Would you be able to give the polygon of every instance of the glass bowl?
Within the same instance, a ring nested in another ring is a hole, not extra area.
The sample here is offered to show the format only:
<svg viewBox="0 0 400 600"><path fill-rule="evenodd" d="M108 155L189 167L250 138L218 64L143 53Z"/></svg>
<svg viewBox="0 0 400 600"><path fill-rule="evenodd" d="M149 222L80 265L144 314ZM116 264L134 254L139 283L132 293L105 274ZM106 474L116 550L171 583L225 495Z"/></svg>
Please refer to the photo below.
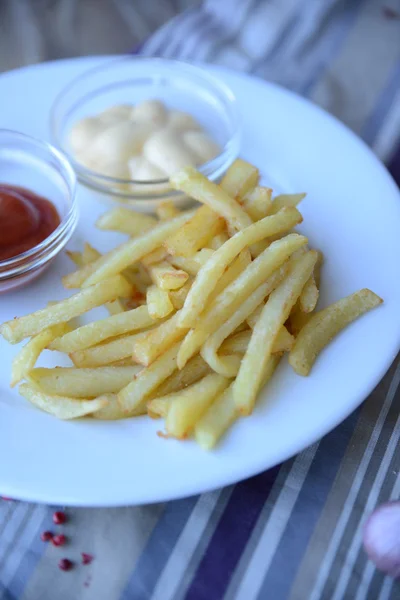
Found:
<svg viewBox="0 0 400 600"><path fill-rule="evenodd" d="M72 81L56 98L51 111L51 122L52 140L67 156L74 168L81 183L96 191L110 196L119 201L126 201L138 207L151 210L162 200L171 199L178 203L184 199L183 193L168 188L168 179L144 181L117 179L90 170L74 158L68 144L68 135L75 122L85 117L93 116L110 107L119 104L133 104L150 99L160 99L170 108L190 113L222 149L214 159L196 167L211 180L218 180L238 155L240 143L240 122L235 97L229 88L215 77L202 69L183 62L158 58L125 57L108 61L101 66L90 69ZM159 186L160 191L154 192L155 184Z"/></svg>
<svg viewBox="0 0 400 600"><path fill-rule="evenodd" d="M73 170L66 157L54 147L47 143L21 133L0 128L0 183L24 187L47 199L53 203L60 217L60 224L46 239L28 251L7 259L0 261L0 293L6 292L26 284L41 274L66 244L70 238L76 226L78 218L78 212L75 198L76 178Z"/></svg>

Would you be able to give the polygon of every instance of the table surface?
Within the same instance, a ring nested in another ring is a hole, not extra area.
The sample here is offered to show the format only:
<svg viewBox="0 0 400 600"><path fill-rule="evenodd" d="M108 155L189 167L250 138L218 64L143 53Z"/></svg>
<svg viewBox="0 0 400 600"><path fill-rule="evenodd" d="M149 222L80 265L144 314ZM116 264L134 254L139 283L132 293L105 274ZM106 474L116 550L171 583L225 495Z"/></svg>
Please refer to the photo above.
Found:
<svg viewBox="0 0 400 600"><path fill-rule="evenodd" d="M293 600L390 599L399 598L400 586L374 569L363 551L361 541L362 526L368 514L378 503L400 496L399 462L400 366L398 357L384 379L362 406L325 438L293 459L245 482L209 494L163 504L117 509L75 509L68 511L69 522L61 527L52 525L53 508L0 499L0 599L36 600L104 599L109 600L251 599ZM175 14L195 4L189 0L82 1L4 0L0 5L0 71L63 56L121 52L134 48L143 55L159 55L190 60L206 60L246 71L282 84L320 104L359 134L388 165L400 185L400 10L399 1L363 0L297 3L293 0L241 0L206 1L172 19ZM57 528L68 536L68 545L61 549L40 541L40 531ZM77 563L70 573L59 572L56 562L65 555ZM94 554L91 565L81 565L81 552Z"/></svg>

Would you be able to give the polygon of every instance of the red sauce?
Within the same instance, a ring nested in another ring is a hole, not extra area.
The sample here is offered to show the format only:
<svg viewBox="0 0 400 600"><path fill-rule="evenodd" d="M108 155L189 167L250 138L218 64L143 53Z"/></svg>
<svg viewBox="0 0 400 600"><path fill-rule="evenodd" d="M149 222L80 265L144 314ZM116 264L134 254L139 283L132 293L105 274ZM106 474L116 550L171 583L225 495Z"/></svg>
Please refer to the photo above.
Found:
<svg viewBox="0 0 400 600"><path fill-rule="evenodd" d="M31 249L44 240L56 229L60 222L60 218L54 205L48 200L25 188L3 184L0 184L0 260L11 258Z"/></svg>

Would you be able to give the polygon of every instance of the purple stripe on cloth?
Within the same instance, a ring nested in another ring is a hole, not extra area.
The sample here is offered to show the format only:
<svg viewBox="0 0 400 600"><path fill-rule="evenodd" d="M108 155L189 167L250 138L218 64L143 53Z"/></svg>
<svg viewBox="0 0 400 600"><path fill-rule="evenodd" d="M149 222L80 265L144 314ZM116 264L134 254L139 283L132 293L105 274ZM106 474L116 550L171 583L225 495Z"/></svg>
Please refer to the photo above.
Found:
<svg viewBox="0 0 400 600"><path fill-rule="evenodd" d="M391 159L388 164L388 167L389 171L394 179L400 188L400 142L391 158Z"/></svg>
<svg viewBox="0 0 400 600"><path fill-rule="evenodd" d="M219 600L223 597L235 568L244 550L274 483L280 467L276 467L257 476L237 484L224 511L186 594L185 600Z"/></svg>
<svg viewBox="0 0 400 600"><path fill-rule="evenodd" d="M134 568L128 584L121 596L120 600L147 599L151 597L159 577L167 562L183 529L187 522L198 500L198 496L180 500L172 501L165 505L164 511L159 518L147 543Z"/></svg>
<svg viewBox="0 0 400 600"><path fill-rule="evenodd" d="M324 437L320 443L287 525L264 580L258 596L258 600L269 598L269 591L273 590L273 600L286 600L289 596L290 590L314 529L324 507L356 425L359 409L346 419L340 426Z"/></svg>

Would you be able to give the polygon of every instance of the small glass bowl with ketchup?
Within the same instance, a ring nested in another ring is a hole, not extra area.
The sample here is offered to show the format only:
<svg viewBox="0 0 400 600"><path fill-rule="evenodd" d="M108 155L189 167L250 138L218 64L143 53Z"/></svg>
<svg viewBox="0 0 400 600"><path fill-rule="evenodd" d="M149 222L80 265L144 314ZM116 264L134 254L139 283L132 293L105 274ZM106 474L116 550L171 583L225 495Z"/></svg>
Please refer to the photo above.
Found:
<svg viewBox="0 0 400 600"><path fill-rule="evenodd" d="M0 129L0 294L26 284L41 274L66 244L70 238L77 224L78 214L75 198L76 179L73 169L62 153L47 143L15 131Z"/></svg>

